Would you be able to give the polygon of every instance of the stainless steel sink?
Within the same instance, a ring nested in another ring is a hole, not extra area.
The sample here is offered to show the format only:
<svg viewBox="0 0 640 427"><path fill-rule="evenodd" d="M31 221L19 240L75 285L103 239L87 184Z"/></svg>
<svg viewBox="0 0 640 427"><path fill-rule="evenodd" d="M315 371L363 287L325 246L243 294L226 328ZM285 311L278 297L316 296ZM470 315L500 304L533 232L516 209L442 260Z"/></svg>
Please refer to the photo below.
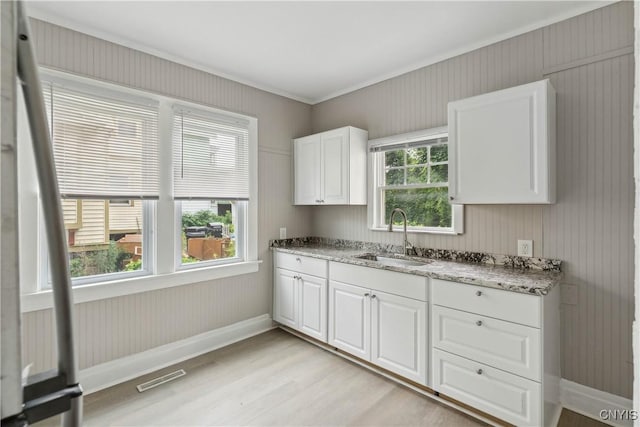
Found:
<svg viewBox="0 0 640 427"><path fill-rule="evenodd" d="M381 255L369 253L354 256L355 258L376 262L384 265L404 267L419 266L427 264L432 261L428 259L420 259L408 257L401 255L397 255L389 254Z"/></svg>

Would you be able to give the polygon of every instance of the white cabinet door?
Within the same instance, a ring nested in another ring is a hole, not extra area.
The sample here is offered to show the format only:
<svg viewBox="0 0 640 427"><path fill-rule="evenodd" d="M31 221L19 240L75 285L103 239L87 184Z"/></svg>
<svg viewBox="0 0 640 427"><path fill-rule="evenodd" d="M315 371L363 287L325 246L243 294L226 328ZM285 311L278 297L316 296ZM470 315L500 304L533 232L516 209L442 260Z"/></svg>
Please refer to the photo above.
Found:
<svg viewBox="0 0 640 427"><path fill-rule="evenodd" d="M329 286L329 344L366 360L370 358L370 303L369 296L371 292L367 289L338 282L330 281Z"/></svg>
<svg viewBox="0 0 640 427"><path fill-rule="evenodd" d="M321 134L321 148L322 152L321 171L321 183L320 198L322 204L349 204L349 128L342 128L334 131L328 132Z"/></svg>
<svg viewBox="0 0 640 427"><path fill-rule="evenodd" d="M426 371L427 358L426 353L427 331L426 325L427 311L427 303L412 299L374 291L371 296L372 313L371 318L371 335L372 339L371 362L382 367L419 383L427 385Z"/></svg>
<svg viewBox="0 0 640 427"><path fill-rule="evenodd" d="M298 293L297 276L295 272L279 268L275 268L274 293L274 308L273 319L282 324L293 328L297 328L298 320Z"/></svg>
<svg viewBox="0 0 640 427"><path fill-rule="evenodd" d="M534 203L555 203L555 92L547 79L541 81L451 102L448 107L449 147L449 194L453 203L463 204Z"/></svg>
<svg viewBox="0 0 640 427"><path fill-rule="evenodd" d="M295 180L294 203L299 205L314 204L319 204L321 197L320 167L321 155L320 135L314 135L294 140L294 158Z"/></svg>
<svg viewBox="0 0 640 427"><path fill-rule="evenodd" d="M535 382L471 360L442 351L433 349L433 389L459 401L518 426L540 426L542 421L542 393L540 383Z"/></svg>
<svg viewBox="0 0 640 427"><path fill-rule="evenodd" d="M323 342L327 342L327 294L327 279L306 275L301 275L299 282L300 303L299 322L299 330L304 333Z"/></svg>

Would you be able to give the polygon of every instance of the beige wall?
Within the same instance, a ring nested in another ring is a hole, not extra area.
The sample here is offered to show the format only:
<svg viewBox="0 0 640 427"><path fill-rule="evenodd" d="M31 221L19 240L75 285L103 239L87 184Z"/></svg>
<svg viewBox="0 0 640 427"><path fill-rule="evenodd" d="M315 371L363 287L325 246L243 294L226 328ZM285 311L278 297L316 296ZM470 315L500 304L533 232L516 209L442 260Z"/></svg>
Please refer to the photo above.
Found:
<svg viewBox="0 0 640 427"><path fill-rule="evenodd" d="M504 206L470 205L465 207L465 232L462 236L410 235L412 243L428 247L516 254L516 239L534 239L534 255L565 260L566 283L563 287L563 378L629 398L632 393L631 327L633 318L633 153L632 130L633 56L633 3L620 3L444 61L316 105L312 109L313 132L350 124L369 130L370 139L447 124L446 109L449 101L546 78L550 79L557 92L558 124L557 132L558 202L550 206ZM369 231L366 226L366 207L318 207L313 211L315 235L400 244L401 235Z"/></svg>
<svg viewBox="0 0 640 427"><path fill-rule="evenodd" d="M258 242L259 258L264 260L258 273L77 305L75 315L80 369L85 368L263 314L271 312L272 264L267 240L279 237L279 227L286 226L290 236L311 234L308 207L291 207L291 139L310 133L310 106L240 84L203 72L41 21L33 20L32 29L39 61L42 65L111 82L257 117L259 125L259 221ZM55 367L51 309L24 314L23 322L25 363L34 363L35 371Z"/></svg>

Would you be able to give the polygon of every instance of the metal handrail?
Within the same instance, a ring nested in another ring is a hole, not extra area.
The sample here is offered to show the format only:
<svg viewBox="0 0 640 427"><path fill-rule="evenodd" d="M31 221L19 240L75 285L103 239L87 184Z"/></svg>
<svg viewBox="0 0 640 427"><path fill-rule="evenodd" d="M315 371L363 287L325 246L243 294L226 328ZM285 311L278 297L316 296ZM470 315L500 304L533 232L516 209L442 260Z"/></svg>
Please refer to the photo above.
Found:
<svg viewBox="0 0 640 427"><path fill-rule="evenodd" d="M50 267L57 335L58 365L58 374L66 378L66 386L78 386L78 378L74 344L73 321L73 306L71 290L71 283L68 266L68 256L63 218L52 147L37 63L30 37L28 17L22 1L17 1L17 26L18 30L17 51L17 72L20 79L28 116L42 201L50 262ZM80 426L82 417L82 396L71 399L71 409L63 414L63 425L67 427Z"/></svg>

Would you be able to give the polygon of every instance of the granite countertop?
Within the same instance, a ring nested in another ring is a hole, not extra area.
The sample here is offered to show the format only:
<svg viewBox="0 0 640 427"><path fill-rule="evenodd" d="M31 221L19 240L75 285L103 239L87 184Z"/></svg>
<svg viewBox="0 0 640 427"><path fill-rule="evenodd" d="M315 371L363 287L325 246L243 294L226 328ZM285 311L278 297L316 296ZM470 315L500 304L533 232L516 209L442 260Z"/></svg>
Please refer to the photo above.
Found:
<svg viewBox="0 0 640 427"><path fill-rule="evenodd" d="M370 253L394 255L402 251L400 247L342 240L311 238L272 241L270 245L273 250L339 262L412 274L494 288L515 292L542 296L547 294L554 286L558 285L562 277L560 270L561 261L538 258L525 258L484 253L414 248L414 253L410 258L427 263L415 266L386 265L370 260L354 258L354 256Z"/></svg>

